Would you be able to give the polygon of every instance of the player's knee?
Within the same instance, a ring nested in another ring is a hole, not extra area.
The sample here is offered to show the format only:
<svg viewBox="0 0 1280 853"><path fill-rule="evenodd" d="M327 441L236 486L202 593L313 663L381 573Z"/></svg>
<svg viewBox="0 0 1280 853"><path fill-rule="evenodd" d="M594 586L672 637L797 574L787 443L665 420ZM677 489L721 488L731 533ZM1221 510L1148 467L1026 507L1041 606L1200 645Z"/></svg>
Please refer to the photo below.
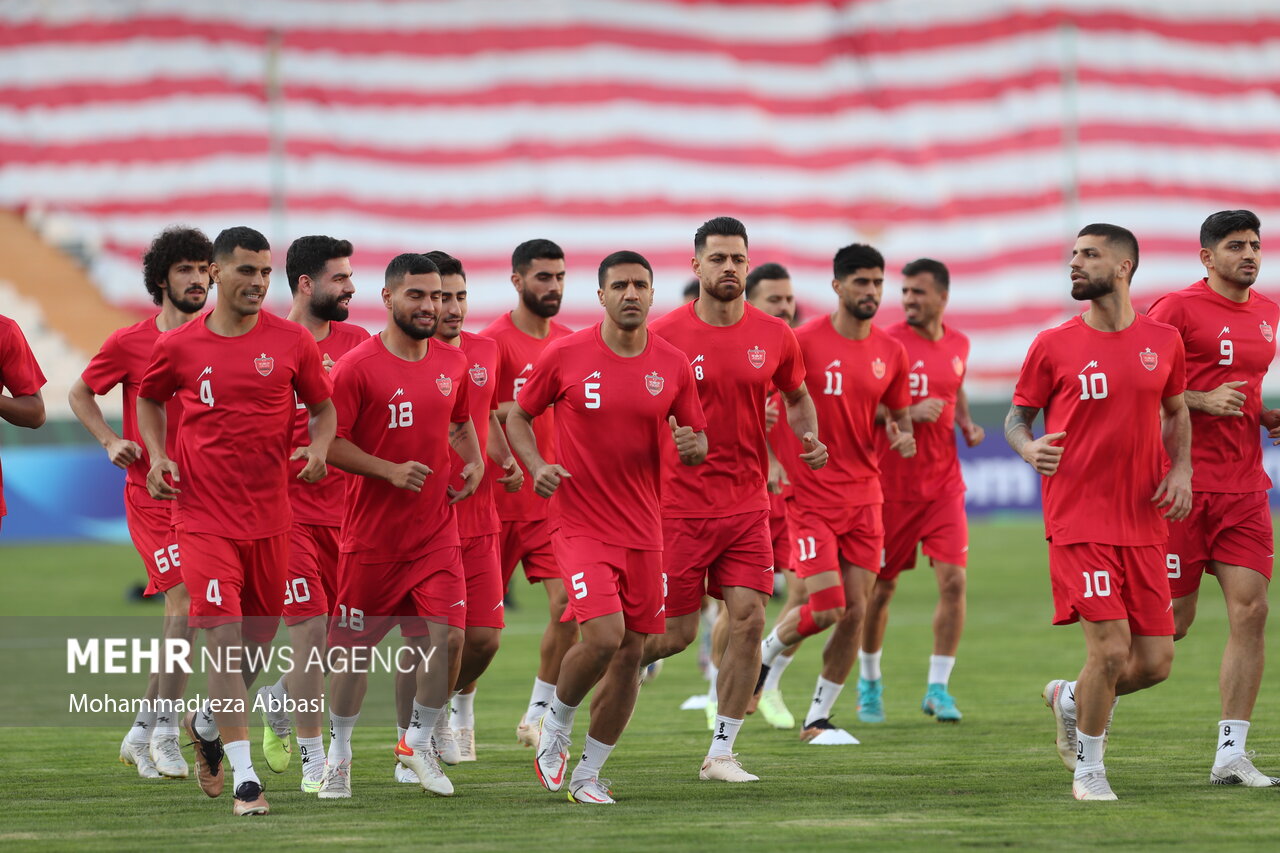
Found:
<svg viewBox="0 0 1280 853"><path fill-rule="evenodd" d="M1228 612L1229 620L1232 630L1260 634L1264 633L1266 621L1269 613L1269 605L1266 598L1260 597L1244 600L1228 601Z"/></svg>
<svg viewBox="0 0 1280 853"><path fill-rule="evenodd" d="M949 603L958 603L964 601L966 590L966 579L963 569L939 575L938 582L940 598Z"/></svg>
<svg viewBox="0 0 1280 853"><path fill-rule="evenodd" d="M1173 657L1172 650L1167 654L1146 662L1142 672L1143 680L1148 687L1158 684L1166 680L1171 672Z"/></svg>
<svg viewBox="0 0 1280 853"><path fill-rule="evenodd" d="M843 619L847 611L847 607L837 607L826 610L813 612L812 617L815 624L819 627L824 629L830 627Z"/></svg>
<svg viewBox="0 0 1280 853"><path fill-rule="evenodd" d="M500 632L496 630L485 630L481 631L468 631L465 641L468 652L482 659L492 659L496 654L500 645Z"/></svg>

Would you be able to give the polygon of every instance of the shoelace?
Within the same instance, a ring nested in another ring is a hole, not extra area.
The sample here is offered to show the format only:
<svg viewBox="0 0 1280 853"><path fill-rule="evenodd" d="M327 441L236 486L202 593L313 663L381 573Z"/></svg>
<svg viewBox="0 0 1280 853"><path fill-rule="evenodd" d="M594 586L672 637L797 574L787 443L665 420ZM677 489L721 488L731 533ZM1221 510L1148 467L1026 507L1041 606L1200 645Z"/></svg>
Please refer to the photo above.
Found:
<svg viewBox="0 0 1280 853"><path fill-rule="evenodd" d="M157 741L153 742L153 746L156 750L165 760L177 763L183 761L179 745L176 738L165 738Z"/></svg>
<svg viewBox="0 0 1280 853"><path fill-rule="evenodd" d="M598 789L606 795L611 797L612 793L611 787L612 783L610 780L598 777L592 777L576 789L575 795L585 789L593 786Z"/></svg>

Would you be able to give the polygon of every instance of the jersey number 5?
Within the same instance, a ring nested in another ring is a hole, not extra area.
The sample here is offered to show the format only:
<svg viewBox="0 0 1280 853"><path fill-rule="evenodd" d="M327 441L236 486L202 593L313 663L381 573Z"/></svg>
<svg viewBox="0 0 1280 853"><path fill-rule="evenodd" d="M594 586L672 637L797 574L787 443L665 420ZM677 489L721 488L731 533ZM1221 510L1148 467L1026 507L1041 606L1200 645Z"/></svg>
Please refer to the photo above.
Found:
<svg viewBox="0 0 1280 853"><path fill-rule="evenodd" d="M601 406L601 397L599 391L601 383L589 382L583 385L584 396L586 400L585 404L585 408L592 409L599 409Z"/></svg>

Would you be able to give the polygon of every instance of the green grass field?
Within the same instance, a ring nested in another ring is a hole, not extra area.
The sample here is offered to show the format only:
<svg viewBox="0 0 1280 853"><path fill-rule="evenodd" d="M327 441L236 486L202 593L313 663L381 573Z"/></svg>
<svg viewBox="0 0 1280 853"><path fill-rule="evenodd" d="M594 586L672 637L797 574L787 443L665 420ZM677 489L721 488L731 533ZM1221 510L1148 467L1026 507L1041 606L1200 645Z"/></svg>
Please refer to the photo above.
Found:
<svg viewBox="0 0 1280 853"><path fill-rule="evenodd" d="M394 729L384 721L356 728L353 800L324 803L298 791L298 768L273 777L257 759L274 813L255 821L232 819L229 790L219 801L202 797L193 781L142 780L115 759L128 720L104 728L66 714L66 692L78 686L65 673L65 637L130 623L142 634L160 622L159 606L124 602L121 590L141 572L133 551L122 547L4 548L3 655L6 661L0 709L7 721L29 722L30 709L58 706L42 726L0 727L0 778L6 802L0 845L19 850L180 848L377 849L447 846L450 851L501 849L918 849L922 848L1197 849L1271 846L1280 824L1280 790L1223 789L1207 785L1218 716L1217 667L1226 632L1220 593L1210 580L1193 634L1178 645L1172 678L1155 690L1122 700L1115 718L1107 767L1120 803L1077 803L1070 797L1070 778L1053 750L1053 721L1038 696L1047 679L1074 675L1082 656L1078 628L1052 628L1044 544L1037 523L987 523L972 530L969 624L951 687L966 717L959 725L937 724L919 712L929 646L934 583L927 569L905 577L893 612L884 658L888 722L877 727L857 724L852 684L837 704L835 717L864 741L858 747L812 747L751 717L738 740L740 757L763 781L742 787L696 781L708 738L702 713L677 710L687 696L705 691L692 650L668 662L660 679L643 688L633 721L606 769L620 803L593 811L541 790L534 777L531 752L515 745L514 726L528 698L543 619L540 590L520 587L499 657L481 685L477 708L479 762L450 769L457 795L441 800L391 780ZM1249 742L1262 769L1280 773L1280 675L1266 678ZM818 668L819 646L812 642L786 674L783 691L798 716L808 700ZM365 715L389 721L390 687L374 682ZM115 676L113 692L142 689L138 677ZM578 718L575 747L586 732L585 713Z"/></svg>

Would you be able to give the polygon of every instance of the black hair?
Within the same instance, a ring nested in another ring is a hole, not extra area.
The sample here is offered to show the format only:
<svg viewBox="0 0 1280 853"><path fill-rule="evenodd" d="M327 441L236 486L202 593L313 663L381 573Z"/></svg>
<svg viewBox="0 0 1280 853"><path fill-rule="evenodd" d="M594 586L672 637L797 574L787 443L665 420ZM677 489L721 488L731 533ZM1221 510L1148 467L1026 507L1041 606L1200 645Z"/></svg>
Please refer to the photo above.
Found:
<svg viewBox="0 0 1280 853"><path fill-rule="evenodd" d="M425 255L418 253L403 253L393 258L389 263L386 269L384 279L385 286L389 289L394 289L403 283L404 278L409 275L420 275L434 273L439 271L435 263Z"/></svg>
<svg viewBox="0 0 1280 853"><path fill-rule="evenodd" d="M701 290L701 281L697 278L693 278L686 283L683 289L682 294L683 299L687 301L698 298Z"/></svg>
<svg viewBox="0 0 1280 853"><path fill-rule="evenodd" d="M289 246L286 256L286 275L291 292L297 294L300 277L304 275L314 279L320 276L329 260L350 257L353 253L353 247L349 241L322 235L310 235L295 239Z"/></svg>
<svg viewBox="0 0 1280 853"><path fill-rule="evenodd" d="M860 269L884 269L885 262L882 254L870 245L856 243L840 248L833 257L833 277L838 280L843 279Z"/></svg>
<svg viewBox="0 0 1280 853"><path fill-rule="evenodd" d="M1213 248L1230 234L1241 231L1252 231L1260 236L1260 219L1252 211L1241 209L1235 210L1220 211L1209 216L1202 225L1200 231L1200 243L1202 248Z"/></svg>
<svg viewBox="0 0 1280 853"><path fill-rule="evenodd" d="M721 216L705 221L696 231L694 237L694 248L695 254L701 253L705 246L709 236L737 236L743 239L744 245L748 245L748 238L745 226L742 222L735 218L727 216Z"/></svg>
<svg viewBox="0 0 1280 853"><path fill-rule="evenodd" d="M653 275L652 267L647 259L642 255L636 252L628 250L621 250L611 253L602 260L598 268L598 283L600 288L604 287L608 270L615 266L625 264L639 264L649 272L651 284Z"/></svg>
<svg viewBox="0 0 1280 853"><path fill-rule="evenodd" d="M929 273L943 292L949 291L949 272L946 266L942 262L929 258L920 258L905 265L900 273L904 276L914 276Z"/></svg>
<svg viewBox="0 0 1280 853"><path fill-rule="evenodd" d="M790 279L790 273L779 263L766 263L751 270L746 277L744 294L746 299L751 299L760 281L769 280Z"/></svg>
<svg viewBox="0 0 1280 853"><path fill-rule="evenodd" d="M231 256L237 248L243 248L251 252L270 251L270 246L265 236L256 230L247 226L236 226L222 230L213 242L213 256L214 260Z"/></svg>
<svg viewBox="0 0 1280 853"><path fill-rule="evenodd" d="M466 281L466 274L461 261L445 252L434 250L423 254L435 264L439 273L443 277L449 275L459 275Z"/></svg>
<svg viewBox="0 0 1280 853"><path fill-rule="evenodd" d="M564 260L564 253L560 246L548 239L537 238L523 242L516 247L512 254L512 272L522 275L526 272L534 260L541 259Z"/></svg>
<svg viewBox="0 0 1280 853"><path fill-rule="evenodd" d="M1132 262L1132 268L1128 277L1131 282L1139 265L1139 249L1137 239L1131 231L1120 226L1104 223L1093 223L1082 228L1078 233L1077 237L1090 236L1097 236L1104 237L1110 245L1120 250L1121 254L1129 258Z"/></svg>
<svg viewBox="0 0 1280 853"><path fill-rule="evenodd" d="M205 234L198 229L182 226L170 226L155 237L143 257L143 273L145 287L156 305L161 305L169 271L174 264L184 260L209 263L213 257L213 245Z"/></svg>

